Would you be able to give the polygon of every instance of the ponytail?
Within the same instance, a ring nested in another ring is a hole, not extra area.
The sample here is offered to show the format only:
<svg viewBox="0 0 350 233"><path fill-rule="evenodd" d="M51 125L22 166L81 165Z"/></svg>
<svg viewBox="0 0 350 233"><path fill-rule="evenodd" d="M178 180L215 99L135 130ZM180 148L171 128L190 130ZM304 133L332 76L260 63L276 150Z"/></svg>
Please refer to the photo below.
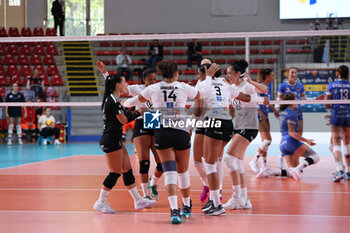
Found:
<svg viewBox="0 0 350 233"><path fill-rule="evenodd" d="M102 111L103 111L104 105L106 101L106 100L110 94L112 94L115 89L116 84L121 82L122 80L121 78L122 76L118 74L114 74L116 75L108 75L105 82L105 89L101 106Z"/></svg>
<svg viewBox="0 0 350 233"><path fill-rule="evenodd" d="M290 94L285 94L281 96L281 100L295 100L295 95L292 93L288 93ZM280 105L280 111L284 111L285 109L289 107L289 105L287 104L283 104L285 105Z"/></svg>
<svg viewBox="0 0 350 233"><path fill-rule="evenodd" d="M258 75L258 82L262 82L266 80L266 76L270 75L273 71L272 69L268 68L264 69L260 69Z"/></svg>

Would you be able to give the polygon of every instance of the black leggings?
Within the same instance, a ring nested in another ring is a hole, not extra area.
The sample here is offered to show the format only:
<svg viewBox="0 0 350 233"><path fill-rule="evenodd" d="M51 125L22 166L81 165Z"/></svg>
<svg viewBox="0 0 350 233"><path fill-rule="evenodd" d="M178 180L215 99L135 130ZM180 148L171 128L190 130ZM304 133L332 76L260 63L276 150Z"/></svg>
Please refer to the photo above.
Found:
<svg viewBox="0 0 350 233"><path fill-rule="evenodd" d="M44 138L47 138L47 136L51 136L54 135L57 140L59 138L60 130L60 129L56 127L54 128L53 128L46 127L42 129L41 134Z"/></svg>

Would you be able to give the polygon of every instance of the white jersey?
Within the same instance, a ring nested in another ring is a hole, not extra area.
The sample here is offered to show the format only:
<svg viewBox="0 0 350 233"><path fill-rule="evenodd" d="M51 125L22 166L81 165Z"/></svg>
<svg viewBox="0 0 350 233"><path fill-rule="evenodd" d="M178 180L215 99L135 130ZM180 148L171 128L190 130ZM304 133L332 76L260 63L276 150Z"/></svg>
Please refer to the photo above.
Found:
<svg viewBox="0 0 350 233"><path fill-rule="evenodd" d="M141 93L146 87L144 84L138 85L140 84L135 84L137 85L129 85L127 88L130 96L135 96ZM153 108L152 103L149 99L147 102L139 104L134 108L139 109L141 108L144 109L151 111L153 111Z"/></svg>
<svg viewBox="0 0 350 233"><path fill-rule="evenodd" d="M256 103L246 102L242 102L238 100L234 100L233 99L232 104L235 108L234 127L235 130L244 129L259 129L258 112L259 105ZM255 87L246 81L244 79L239 86L231 85L238 88L238 91L251 96L253 99L253 97L257 97L257 93Z"/></svg>
<svg viewBox="0 0 350 233"><path fill-rule="evenodd" d="M203 111L201 117L200 115L199 119L203 119L207 110L207 98L205 98L200 100L204 101L203 102L202 107ZM200 83L204 82L202 80L198 80L198 81L195 87L196 90L199 90L200 86Z"/></svg>
<svg viewBox="0 0 350 233"><path fill-rule="evenodd" d="M224 78L216 78L211 80L211 84L207 90L208 94L208 98L205 99L206 103L206 107L207 109L205 113L205 117L226 120L231 120L232 118L229 111L230 103L231 100L236 98L239 94L239 93L236 87L230 85L226 82ZM202 84L198 84L198 88L201 88Z"/></svg>
<svg viewBox="0 0 350 233"><path fill-rule="evenodd" d="M176 82L168 83L163 81L158 83L151 85L145 88L141 93L144 98L152 101L154 110L159 110L162 115L163 120L177 121L181 120L185 121L189 116L186 110L186 104L188 98L193 99L197 96L198 91L193 87L187 84L180 82L174 81ZM174 128L183 130L188 131L188 129L184 128L168 126L171 128ZM163 121L160 122L163 124Z"/></svg>

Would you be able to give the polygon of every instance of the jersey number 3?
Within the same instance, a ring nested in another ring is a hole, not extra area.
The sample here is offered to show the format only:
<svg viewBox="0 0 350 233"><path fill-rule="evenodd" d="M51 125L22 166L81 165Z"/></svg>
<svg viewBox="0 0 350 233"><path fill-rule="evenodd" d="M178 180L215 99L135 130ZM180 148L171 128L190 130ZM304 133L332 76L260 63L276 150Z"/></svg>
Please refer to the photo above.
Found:
<svg viewBox="0 0 350 233"><path fill-rule="evenodd" d="M177 97L176 96L174 93L174 90L172 90L169 95L167 95L167 91L163 91L164 97L164 102L169 102L167 101L168 99L169 98L173 99L173 102L175 102Z"/></svg>

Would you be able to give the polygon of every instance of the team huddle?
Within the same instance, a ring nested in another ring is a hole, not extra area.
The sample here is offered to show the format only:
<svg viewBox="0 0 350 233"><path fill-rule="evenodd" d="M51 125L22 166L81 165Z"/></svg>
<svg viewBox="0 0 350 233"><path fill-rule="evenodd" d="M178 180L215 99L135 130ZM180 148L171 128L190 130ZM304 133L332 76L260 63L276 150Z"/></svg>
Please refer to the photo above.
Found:
<svg viewBox="0 0 350 233"><path fill-rule="evenodd" d="M225 209L249 209L253 207L248 195L243 164L246 149L260 132L262 141L257 154L249 164L252 170L257 173L256 177L280 176L289 177L300 180L303 170L310 165L318 163L320 159L319 155L309 147L315 145L313 140L302 137L303 119L300 105L292 104L279 106L279 111L269 103L268 84L274 80L274 72L270 69L261 69L258 82L254 81L246 73L248 62L240 60L229 65L226 70L226 78L221 77L221 73L217 64L213 63L211 59L203 59L198 70L198 81L195 87L177 81L179 75L176 63L163 61L158 64L157 71L148 69L143 72L141 85L128 85L122 75L109 75L103 63L97 62L98 69L103 73L105 80L105 90L102 106L104 125L103 134L100 141L101 148L105 153L110 172L104 181L99 197L94 206L95 210L107 213L115 213L105 200L121 175L125 184L134 200L135 209L147 208L155 204L159 197L156 184L163 174L171 212L171 223L177 224L182 222L182 218L190 218L192 211L192 204L190 196L190 175L188 169L190 165L191 133L192 129L178 124L167 124L163 122L179 122L189 117L195 118L197 122L212 120L216 122L205 127L196 127L193 145L194 164L203 184L203 191L199 199L207 204L201 210L208 216L225 214ZM333 180L350 179L350 108L345 104L336 104L331 106L332 110L331 120L332 130L331 148L336 160L336 175ZM279 119L282 138L280 143L281 157L278 170L269 168L266 162L267 152L271 143L270 124L267 116L270 108ZM140 166L140 179L143 196L140 195L135 185L135 180L127 152L122 142L122 125L135 120L133 139ZM306 99L303 85L297 82L297 69L290 68L288 80L280 85L277 97L282 100ZM347 80L349 72L347 66L340 66L338 70L339 81L329 84L327 99L348 99L350 84ZM145 129L142 114L146 111L156 111L163 114L160 129ZM232 197L222 205L222 190L224 174L223 163L227 166L232 183ZM150 180L148 176L150 166L150 149L157 164ZM178 208L177 191L179 187L182 197L182 208ZM341 144L344 140L344 152L346 159L346 172L342 159ZM122 93L134 97L121 101L119 98ZM190 109L185 109L188 99L195 100ZM163 77L163 81L156 83L156 72ZM289 168L284 170L283 158ZM305 157L300 163L298 157ZM228 148L225 152L224 147L229 143ZM126 110L135 107L135 111Z"/></svg>

